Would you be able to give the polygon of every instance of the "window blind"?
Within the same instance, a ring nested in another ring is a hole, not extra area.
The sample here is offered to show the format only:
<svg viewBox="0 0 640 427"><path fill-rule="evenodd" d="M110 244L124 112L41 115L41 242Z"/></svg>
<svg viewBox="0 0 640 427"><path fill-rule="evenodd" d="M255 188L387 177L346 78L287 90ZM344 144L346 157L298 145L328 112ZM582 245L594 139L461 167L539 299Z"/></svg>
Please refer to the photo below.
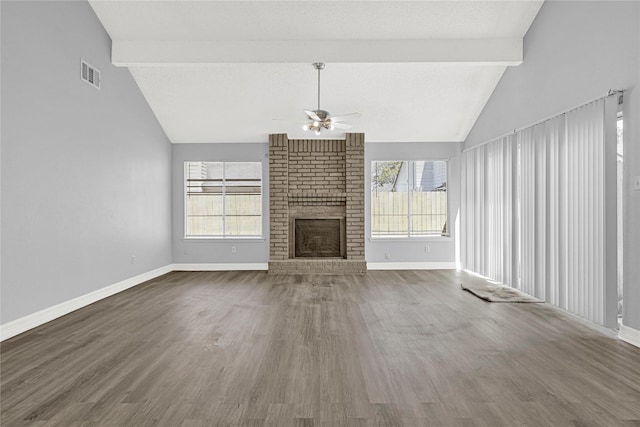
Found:
<svg viewBox="0 0 640 427"><path fill-rule="evenodd" d="M599 324L614 327L616 320L616 273L617 269L616 238L616 97L605 97L475 149L464 152L462 156L461 261L463 268L516 288Z"/></svg>

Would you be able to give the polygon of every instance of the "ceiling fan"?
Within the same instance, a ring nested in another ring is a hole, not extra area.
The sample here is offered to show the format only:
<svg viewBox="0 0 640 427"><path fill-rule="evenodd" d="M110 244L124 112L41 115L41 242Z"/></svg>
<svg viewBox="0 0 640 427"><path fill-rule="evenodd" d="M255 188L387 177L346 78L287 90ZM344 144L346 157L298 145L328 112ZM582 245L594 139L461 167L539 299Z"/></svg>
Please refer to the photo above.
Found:
<svg viewBox="0 0 640 427"><path fill-rule="evenodd" d="M315 131L315 135L319 135L322 129L331 130L338 129L347 130L351 128L351 125L343 122L349 119L353 119L361 117L361 113L351 113L339 116L332 117L328 111L320 109L320 73L325 67L325 63L317 62L312 64L318 73L318 102L316 110L304 110L308 118L308 120L304 123L303 128L306 131Z"/></svg>

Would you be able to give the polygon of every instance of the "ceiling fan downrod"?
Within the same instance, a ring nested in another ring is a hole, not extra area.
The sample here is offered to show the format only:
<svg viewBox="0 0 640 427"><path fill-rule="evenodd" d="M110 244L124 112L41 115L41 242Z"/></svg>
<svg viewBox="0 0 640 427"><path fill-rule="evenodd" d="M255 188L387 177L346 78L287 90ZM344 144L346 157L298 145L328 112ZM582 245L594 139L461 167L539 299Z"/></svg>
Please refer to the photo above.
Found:
<svg viewBox="0 0 640 427"><path fill-rule="evenodd" d="M321 62L315 62L317 63L313 63L313 65L316 69L318 73L318 81L317 88L318 86L317 95L318 100L317 105L317 110L320 111L320 98L321 78L320 73L325 67L325 63Z"/></svg>

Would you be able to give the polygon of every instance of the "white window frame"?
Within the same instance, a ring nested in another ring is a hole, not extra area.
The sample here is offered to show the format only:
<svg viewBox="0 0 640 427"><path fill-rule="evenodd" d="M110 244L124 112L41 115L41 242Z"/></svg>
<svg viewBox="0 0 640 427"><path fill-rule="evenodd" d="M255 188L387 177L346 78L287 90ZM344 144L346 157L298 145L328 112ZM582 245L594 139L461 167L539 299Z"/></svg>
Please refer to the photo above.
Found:
<svg viewBox="0 0 640 427"><path fill-rule="evenodd" d="M412 235L410 230L411 218L410 210L411 206L411 197L408 197L407 216L407 235L398 235L382 236L373 234L373 216L372 197L370 197L369 216L370 227L369 232L369 241L420 241L449 240L452 238L450 216L450 199L449 195L450 185L450 158L438 159L429 158L427 159L417 159L405 160L401 159L395 160L385 159L371 160L369 165L371 171L375 162L394 162L398 161L407 163L424 162L432 162L441 161L445 162L446 168L446 182L447 186L446 193L446 217L447 233L435 233L427 235ZM373 182L370 180L368 192L373 193ZM407 185L410 185L410 171L407 172ZM371 173L369 173L369 179L371 180Z"/></svg>
<svg viewBox="0 0 640 427"><path fill-rule="evenodd" d="M220 241L230 241L239 240L244 241L251 240L264 241L264 165L263 161L247 160L190 160L183 162L183 183L182 187L183 195L183 237L186 240L201 241L207 240ZM226 166L227 163L260 163L261 167L260 188L260 223L261 235L255 235L187 235L187 223L188 217L187 213L188 193L187 187L189 178L187 167L191 163L223 163L223 175L222 198L223 202L222 215L222 219L223 223L222 227L223 233L226 228L226 202L225 198L226 192L225 178Z"/></svg>

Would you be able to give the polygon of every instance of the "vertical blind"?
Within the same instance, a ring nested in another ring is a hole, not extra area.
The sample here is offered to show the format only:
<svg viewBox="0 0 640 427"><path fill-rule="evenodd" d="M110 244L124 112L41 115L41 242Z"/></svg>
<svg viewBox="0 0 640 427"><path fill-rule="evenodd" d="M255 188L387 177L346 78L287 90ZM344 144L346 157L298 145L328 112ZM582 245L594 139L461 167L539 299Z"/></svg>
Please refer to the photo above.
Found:
<svg viewBox="0 0 640 427"><path fill-rule="evenodd" d="M462 154L461 261L463 268L516 288L599 324L614 327L616 320L616 162L616 116L617 106L615 97L606 97L500 139L467 151Z"/></svg>
<svg viewBox="0 0 640 427"><path fill-rule="evenodd" d="M462 176L461 261L464 268L498 281L511 284L515 282L516 276L514 247L516 235L513 231L515 226L514 195L514 151L513 136L508 136L499 140L464 153L462 157Z"/></svg>

